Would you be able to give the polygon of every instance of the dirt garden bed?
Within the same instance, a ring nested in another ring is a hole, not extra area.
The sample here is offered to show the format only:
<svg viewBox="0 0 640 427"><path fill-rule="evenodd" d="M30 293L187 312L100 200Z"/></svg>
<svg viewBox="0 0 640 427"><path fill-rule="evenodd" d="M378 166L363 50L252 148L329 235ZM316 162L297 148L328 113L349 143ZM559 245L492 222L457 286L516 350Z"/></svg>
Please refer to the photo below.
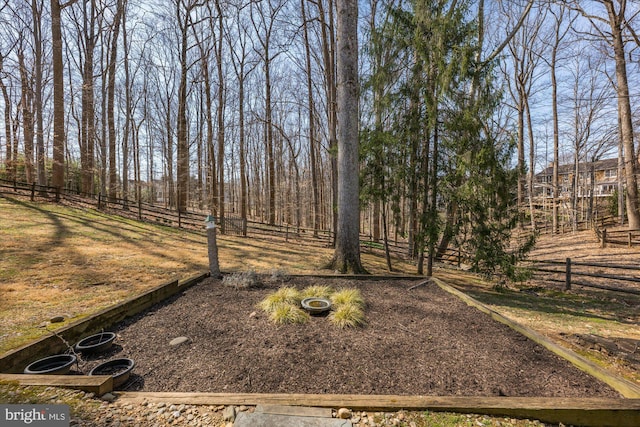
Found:
<svg viewBox="0 0 640 427"><path fill-rule="evenodd" d="M135 360L137 368L125 388L130 391L228 392L233 393L313 393L421 395L583 397L620 397L617 392L530 340L467 305L433 284L409 290L416 282L405 280L368 281L318 278L294 278L285 284L301 288L316 284L360 289L366 302L366 327L341 330L331 324L326 317L312 317L307 324L275 326L256 306L259 301L282 285L282 281L265 279L262 288L239 290L222 285L221 281L210 279L114 328L118 335L112 352L81 364L82 371L87 370L105 358L128 357ZM174 346L169 344L175 337L188 337L189 342Z"/></svg>

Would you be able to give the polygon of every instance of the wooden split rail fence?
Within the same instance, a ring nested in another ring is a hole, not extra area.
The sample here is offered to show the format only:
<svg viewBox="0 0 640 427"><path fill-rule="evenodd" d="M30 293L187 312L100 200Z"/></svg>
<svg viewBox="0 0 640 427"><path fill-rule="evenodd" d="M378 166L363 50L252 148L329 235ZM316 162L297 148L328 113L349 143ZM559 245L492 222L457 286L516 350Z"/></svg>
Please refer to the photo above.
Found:
<svg viewBox="0 0 640 427"><path fill-rule="evenodd" d="M536 261L531 261L531 267L535 276L545 281L563 284L563 290L570 290L574 285L624 293L640 295L640 267L632 265L621 265L598 263L576 262L567 257L565 261L546 260Z"/></svg>
<svg viewBox="0 0 640 427"><path fill-rule="evenodd" d="M597 229L596 227L595 232L602 248L606 248L607 244L624 245L629 247L640 246L640 230L617 230Z"/></svg>
<svg viewBox="0 0 640 427"><path fill-rule="evenodd" d="M171 227L194 230L203 230L205 225L204 221L208 212L195 210L189 211L181 211L137 200L113 198L100 194L82 194L76 190L65 189L0 179L0 194L16 194L30 197L32 201L39 199L52 200L58 202L62 200L79 207L89 207L126 217L160 224ZM215 221L221 234L228 234L246 237L250 235L255 238L266 237L287 242L297 242L316 247L328 247L332 245L334 235L333 231L308 229L287 224L271 225L226 214L224 218L216 217Z"/></svg>

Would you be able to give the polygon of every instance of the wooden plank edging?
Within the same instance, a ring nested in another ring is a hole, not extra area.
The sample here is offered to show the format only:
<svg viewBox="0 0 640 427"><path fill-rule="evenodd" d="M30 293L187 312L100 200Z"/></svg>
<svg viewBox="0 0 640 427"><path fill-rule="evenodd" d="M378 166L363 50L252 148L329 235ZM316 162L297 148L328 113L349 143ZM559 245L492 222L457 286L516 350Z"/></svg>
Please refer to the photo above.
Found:
<svg viewBox="0 0 640 427"><path fill-rule="evenodd" d="M433 278L433 281L444 290L456 296L462 300L468 305L476 308L484 313L488 314L495 320L506 325L537 343L557 355L567 360L575 366L602 381L617 391L626 398L636 399L640 399L640 386L623 378L617 376L607 371L594 363L572 351L553 342L546 337L506 317L490 308L479 301L459 290L445 283L439 279Z"/></svg>
<svg viewBox="0 0 640 427"><path fill-rule="evenodd" d="M149 308L154 305L177 293L185 290L207 277L209 272L197 275L182 282L173 280L150 289L139 295L130 298L115 305L99 311L88 317L74 322L58 330L52 331L50 335L38 339L8 352L0 357L0 373L20 373L27 364L39 358L64 352L68 349L68 345L72 345L83 337L109 328L123 320Z"/></svg>
<svg viewBox="0 0 640 427"><path fill-rule="evenodd" d="M640 399L565 398L557 397L540 398L520 397L491 397L372 395L308 394L264 394L242 393L188 393L154 392L116 392L120 401L135 404L146 402L173 404L211 405L271 405L302 406L338 408L345 407L355 410L376 411L396 411L400 410L419 411L429 410L462 413L470 413L535 419L550 423L560 423L587 426L637 427L640 423Z"/></svg>
<svg viewBox="0 0 640 427"><path fill-rule="evenodd" d="M14 382L20 385L37 386L45 386L69 388L81 390L100 396L113 390L113 376L109 375L97 375L93 376L79 375L35 375L13 374L0 374L0 382Z"/></svg>

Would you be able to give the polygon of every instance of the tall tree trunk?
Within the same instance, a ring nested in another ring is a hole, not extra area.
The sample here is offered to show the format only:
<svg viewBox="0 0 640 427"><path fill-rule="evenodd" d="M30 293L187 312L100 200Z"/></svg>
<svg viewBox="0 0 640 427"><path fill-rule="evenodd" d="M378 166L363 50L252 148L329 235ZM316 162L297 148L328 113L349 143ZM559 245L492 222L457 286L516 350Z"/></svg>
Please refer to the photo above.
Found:
<svg viewBox="0 0 640 427"><path fill-rule="evenodd" d="M551 52L550 69L551 73L552 103L553 137L553 160L552 183L552 231L554 234L559 232L559 138L559 125L558 102L558 88L556 71L557 65L557 57L559 46L561 40L560 27L564 10L562 9L560 16L556 16L556 20L555 37Z"/></svg>
<svg viewBox="0 0 640 427"><path fill-rule="evenodd" d="M16 177L14 167L16 159L13 158L13 149L12 144L13 140L12 133L12 125L11 127L12 120L11 107L12 103L4 81L0 76L0 90L2 93L4 103L5 139L5 147L6 151L5 162L5 167L9 179L13 181ZM4 58L0 54L0 72L3 72Z"/></svg>
<svg viewBox="0 0 640 427"><path fill-rule="evenodd" d="M52 54L53 76L53 155L52 186L60 190L64 187L65 128L64 119L65 112L64 107L63 53L61 23L61 8L59 0L50 0L51 8Z"/></svg>
<svg viewBox="0 0 640 427"><path fill-rule="evenodd" d="M34 83L35 81L34 98L35 128L36 146L37 184L44 187L47 183L45 160L44 133L43 114L43 90L42 86L43 78L43 73L42 68L43 64L42 41L42 9L38 9L38 4L37 0L32 0L33 31L34 55Z"/></svg>
<svg viewBox="0 0 640 427"><path fill-rule="evenodd" d="M103 59L107 54L108 47L104 44L101 43L101 64L106 62L106 69L101 74L101 85L100 118L100 138L98 143L99 149L99 188L100 186L99 193L106 197L108 188L107 170L108 164L108 156L107 149L108 145L107 141L108 135L107 102L108 96L108 71L107 73L109 63ZM105 40L104 32L103 30L102 40Z"/></svg>
<svg viewBox="0 0 640 427"><path fill-rule="evenodd" d="M519 99L516 100L517 104L517 171L518 175L517 186L517 205L520 213L519 218L520 218L519 225L523 227L524 219L523 213L525 190L525 169L524 136L524 113L525 115L524 100L525 96L523 88L519 86L517 91Z"/></svg>
<svg viewBox="0 0 640 427"><path fill-rule="evenodd" d="M626 183L626 201L627 215L629 222L629 229L633 230L640 229L640 206L638 198L638 185L637 181L638 165L634 144L634 138L626 63L624 41L622 31L622 26L627 25L624 19L624 7L619 14L615 13L613 2L605 2L609 17L613 40L613 45L616 68L618 111L620 120L621 134L624 151L624 160ZM626 5L624 0L621 4Z"/></svg>
<svg viewBox="0 0 640 427"><path fill-rule="evenodd" d="M173 154L174 150L173 134L174 128L170 105L171 99L167 92L167 108L164 119L165 122L166 142L164 157L166 164L166 187L164 192L165 196L165 206L174 207L176 206L176 202L174 182L174 158Z"/></svg>
<svg viewBox="0 0 640 427"><path fill-rule="evenodd" d="M305 57L307 84L307 90L309 133L309 152L312 193L312 220L313 236L317 238L318 234L320 219L319 190L318 185L318 172L316 154L317 151L315 138L316 136L314 111L315 111L313 95L312 70L311 65L311 58L306 11L305 0L301 0L301 6L305 46Z"/></svg>
<svg viewBox="0 0 640 427"><path fill-rule="evenodd" d="M129 57L130 49L127 38L126 15L127 0L123 0L122 24L123 46L123 65L125 78L124 82L125 88L125 119L122 142L122 188L123 208L128 210L129 186L129 162L130 146L129 142L131 137L132 109L131 79L130 76Z"/></svg>
<svg viewBox="0 0 640 427"><path fill-rule="evenodd" d="M528 181L528 194L530 217L532 231L535 232L536 228L534 200L534 188L533 186L534 182L535 160L535 140L534 138L531 114L529 106L529 99L528 95L525 99L525 105L527 124L527 128L529 143L529 170L527 175Z"/></svg>
<svg viewBox="0 0 640 427"><path fill-rule="evenodd" d="M240 178L240 213L242 220L246 221L247 217L247 208L248 202L246 168L246 148L245 125L245 108L244 104L245 100L245 94L244 83L245 79L244 72L244 64L241 65L238 86L239 91L238 96L239 110L238 114L239 126L239 148Z"/></svg>
<svg viewBox="0 0 640 427"><path fill-rule="evenodd" d="M35 182L34 163L34 125L33 102L33 89L30 85L28 73L24 59L24 53L21 46L18 52L18 56L21 80L22 100L21 98L23 122L25 163L26 179L29 184Z"/></svg>
<svg viewBox="0 0 640 427"><path fill-rule="evenodd" d="M428 252L428 261L426 275L430 277L433 275L433 268L435 256L437 239L438 239L438 229L434 226L438 221L437 201L438 199L438 186L439 139L438 116L438 106L436 105L432 154L429 184L425 192L425 199L429 194L426 193L430 191L428 218L429 223L427 236Z"/></svg>
<svg viewBox="0 0 640 427"><path fill-rule="evenodd" d="M223 21L223 13L220 0L216 0L215 4L218 15L218 28L219 34L218 43L216 51L216 56L218 80L218 109L217 114L218 136L217 140L218 144L218 172L219 176L218 195L218 208L219 206L218 219L221 233L225 233L225 225L224 221L225 215L225 191L224 156L225 150L224 97L225 86L224 82L223 61L223 37L224 32Z"/></svg>
<svg viewBox="0 0 640 427"><path fill-rule="evenodd" d="M331 207L332 231L337 232L338 176L337 145L338 147L337 132L336 89L336 77L335 75L336 63L334 21L334 4L333 0L328 0L328 17L325 13L324 6L324 0L319 0L317 3L320 19L323 60L325 73L327 106L327 115L329 144L330 171L332 192L331 193L332 200Z"/></svg>
<svg viewBox="0 0 640 427"><path fill-rule="evenodd" d="M552 202L552 233L559 233L559 205L560 201L559 196L559 130L558 103L558 99L556 71L557 46L555 46L552 52L551 71L552 97L553 134L553 160L552 183L552 193L553 197Z"/></svg>
<svg viewBox="0 0 640 427"><path fill-rule="evenodd" d="M211 85L208 68L208 65L204 64L203 68L205 75L205 89L206 111L207 133L207 138L206 142L208 155L209 172L211 188L210 189L210 209L213 215L217 217L217 179L216 156L214 147L213 128L213 111L211 95ZM207 59L205 56L202 60L206 63Z"/></svg>
<svg viewBox="0 0 640 427"><path fill-rule="evenodd" d="M188 40L187 33L189 25L189 9L181 11L181 2L177 2L176 7L176 16L180 30L181 37L180 46L180 78L178 94L177 127L177 208L179 212L183 212L187 210L187 206L189 182L189 149L186 110L187 106L187 80L188 66L187 62Z"/></svg>
<svg viewBox="0 0 640 427"><path fill-rule="evenodd" d="M335 253L333 262L334 268L342 272L364 273L360 258L359 231L360 220L359 199L359 160L358 69L358 36L357 32L358 14L358 0L337 0L337 85L338 163L338 222Z"/></svg>
<svg viewBox="0 0 640 427"><path fill-rule="evenodd" d="M84 47L85 51L82 75L83 82L81 92L82 104L80 137L81 163L81 189L84 194L88 194L93 193L94 171L95 139L94 75L94 53L96 40L95 37L96 7L95 0L89 2L89 11L83 5L83 25Z"/></svg>
<svg viewBox="0 0 640 427"><path fill-rule="evenodd" d="M121 18L123 11L123 0L118 0L116 4L116 9L113 24L109 59L107 73L107 111L108 133L108 168L109 176L108 195L110 200L114 202L117 197L117 183L118 179L117 174L116 151L117 143L116 145L115 112L115 82L118 42Z"/></svg>
<svg viewBox="0 0 640 427"><path fill-rule="evenodd" d="M268 222L270 225L274 225L276 220L276 209L275 202L276 198L275 167L273 140L273 134L271 88L271 82L270 71L271 67L269 55L269 45L267 41L265 52L265 130L267 157L268 191L268 207L269 211Z"/></svg>

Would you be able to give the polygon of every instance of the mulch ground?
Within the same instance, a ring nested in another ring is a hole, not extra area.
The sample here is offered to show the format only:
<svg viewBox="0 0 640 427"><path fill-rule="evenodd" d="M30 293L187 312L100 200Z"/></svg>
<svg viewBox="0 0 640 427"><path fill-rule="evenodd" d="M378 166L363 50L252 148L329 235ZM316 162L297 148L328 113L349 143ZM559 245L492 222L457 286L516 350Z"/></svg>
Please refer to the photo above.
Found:
<svg viewBox="0 0 640 427"><path fill-rule="evenodd" d="M537 344L462 302L433 284L408 290L417 283L409 280L350 280L305 277L292 279L285 284L302 288L314 284L329 285L337 289L347 287L360 289L366 303L366 327L339 330L325 317L312 317L310 322L300 325L274 325L255 305L284 283L265 278L262 288L241 290L225 286L218 280L208 279L177 296L116 326L117 340L111 352L79 365L85 371L103 360L118 357L132 358L136 364L131 380L125 385L126 390L151 391L256 393L312 393L489 396L588 397L620 397L617 392ZM171 347L168 342L180 336L189 337L189 343Z"/></svg>

